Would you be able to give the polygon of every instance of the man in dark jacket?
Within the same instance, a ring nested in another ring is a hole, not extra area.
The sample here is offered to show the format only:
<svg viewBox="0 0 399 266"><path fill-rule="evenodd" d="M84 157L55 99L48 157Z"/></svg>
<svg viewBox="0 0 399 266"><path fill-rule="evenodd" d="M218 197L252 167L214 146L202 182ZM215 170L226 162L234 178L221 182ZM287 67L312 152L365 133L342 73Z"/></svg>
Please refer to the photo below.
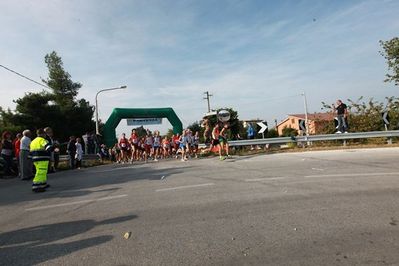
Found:
<svg viewBox="0 0 399 266"><path fill-rule="evenodd" d="M347 105L342 102L341 100L337 100L336 104L336 107L333 103L332 106L337 116L338 124L338 131L335 133L349 133L347 132L348 128L347 122L348 112Z"/></svg>
<svg viewBox="0 0 399 266"><path fill-rule="evenodd" d="M45 129L44 127L44 131L46 135L45 138L48 142L51 147L53 147L53 148L50 152L50 160L48 166L48 173L53 173L55 172L54 163L54 148L53 131L50 127L46 127Z"/></svg>
<svg viewBox="0 0 399 266"><path fill-rule="evenodd" d="M76 140L75 136L71 136L69 141L67 145L67 152L69 156L69 164L71 169L73 169L75 168L75 164L76 146Z"/></svg>

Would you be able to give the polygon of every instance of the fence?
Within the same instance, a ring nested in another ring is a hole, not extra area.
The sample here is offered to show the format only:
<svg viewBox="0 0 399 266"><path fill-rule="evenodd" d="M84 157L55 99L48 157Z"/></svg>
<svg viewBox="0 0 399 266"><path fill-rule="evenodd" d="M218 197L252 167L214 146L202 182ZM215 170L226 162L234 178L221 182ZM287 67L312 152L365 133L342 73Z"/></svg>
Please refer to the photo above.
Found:
<svg viewBox="0 0 399 266"><path fill-rule="evenodd" d="M99 155L97 154L84 154L82 160L83 161L93 160L97 160L101 159ZM60 162L64 162L69 160L69 155L60 155L59 160Z"/></svg>
<svg viewBox="0 0 399 266"><path fill-rule="evenodd" d="M346 140L356 139L379 138L387 138L388 142L392 137L399 137L399 130L393 130L391 131L379 131L365 132L347 133L339 134L317 135L291 137L267 138L263 139L241 140L229 141L229 146L243 146L256 145L277 144L296 143L311 142L322 141L343 140L345 146Z"/></svg>

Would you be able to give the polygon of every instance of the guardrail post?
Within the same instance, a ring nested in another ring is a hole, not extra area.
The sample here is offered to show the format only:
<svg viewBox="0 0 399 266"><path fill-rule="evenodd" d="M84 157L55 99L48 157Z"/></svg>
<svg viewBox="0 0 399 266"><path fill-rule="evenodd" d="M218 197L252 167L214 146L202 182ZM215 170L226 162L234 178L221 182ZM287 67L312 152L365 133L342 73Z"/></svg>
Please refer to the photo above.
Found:
<svg viewBox="0 0 399 266"><path fill-rule="evenodd" d="M388 145L392 145L392 138L388 138L387 143Z"/></svg>
<svg viewBox="0 0 399 266"><path fill-rule="evenodd" d="M343 145L344 147L348 145L347 144L346 140L343 140Z"/></svg>

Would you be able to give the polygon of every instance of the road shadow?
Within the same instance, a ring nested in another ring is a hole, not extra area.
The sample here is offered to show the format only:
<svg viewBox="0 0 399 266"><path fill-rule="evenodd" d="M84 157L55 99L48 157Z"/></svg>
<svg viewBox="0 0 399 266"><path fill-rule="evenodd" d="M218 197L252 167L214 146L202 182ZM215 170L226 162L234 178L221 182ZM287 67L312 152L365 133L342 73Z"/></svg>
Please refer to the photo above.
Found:
<svg viewBox="0 0 399 266"><path fill-rule="evenodd" d="M75 197L81 197L92 194L96 194L104 196L111 196L111 194L117 192L122 186L101 189L102 186L113 185L122 185L126 183L143 180L158 181L169 177L176 174L180 174L190 168L190 166L179 167L175 166L162 169L158 169L151 167L152 163L147 165L133 166L129 165L121 166L115 166L107 168L88 168L80 171L78 170L65 171L49 175L48 182L52 185L45 193L32 193L31 188L31 182L17 180L17 179L4 183L0 182L0 206L4 206L17 203L55 198L63 198L66 200Z"/></svg>
<svg viewBox="0 0 399 266"><path fill-rule="evenodd" d="M8 232L4 232L0 234L0 265L35 265L53 259L73 253L73 252L103 244L113 239L113 235L104 235L78 240L70 241L66 238L74 237L87 232L98 226L125 222L137 218L136 214L99 221L91 220L82 220L43 225L25 228Z"/></svg>

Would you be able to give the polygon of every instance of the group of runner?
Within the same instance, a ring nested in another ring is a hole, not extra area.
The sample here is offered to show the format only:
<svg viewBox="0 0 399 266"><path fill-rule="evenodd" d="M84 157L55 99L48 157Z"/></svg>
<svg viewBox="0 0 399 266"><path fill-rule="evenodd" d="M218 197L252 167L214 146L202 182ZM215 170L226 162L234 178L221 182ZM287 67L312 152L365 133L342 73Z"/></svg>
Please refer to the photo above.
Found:
<svg viewBox="0 0 399 266"><path fill-rule="evenodd" d="M186 161L193 157L198 158L200 138L198 131L194 133L190 129L186 129L180 134L176 134L171 137L165 136L161 136L159 131L152 132L147 128L145 136L140 136L135 129L132 129L130 136L128 138L124 132L118 141L111 150L111 157L118 163L132 163L135 161L142 161L146 162L150 159L156 161L161 159L174 157L182 161ZM228 130L230 129L229 122L217 121L213 128L210 121L207 117L202 122L202 127L204 127L204 138L206 147L202 152L217 152L220 160L224 160L229 157Z"/></svg>
<svg viewBox="0 0 399 266"><path fill-rule="evenodd" d="M225 160L226 158L230 158L228 140L227 133L230 127L229 122L224 122L218 121L212 129L210 120L208 118L204 118L202 125L205 128L204 133L205 144L209 145L208 151L213 152L215 148L219 155L219 160ZM222 154L225 153L225 156Z"/></svg>
<svg viewBox="0 0 399 266"><path fill-rule="evenodd" d="M170 138L166 136L162 137L159 131L154 131L153 135L147 128L145 136L141 137L138 135L135 129L133 129L129 138L127 138L124 132L116 145L112 149L112 155L114 156L117 163L132 163L135 161L142 161L146 162L150 159L157 161L160 159L168 158L174 156L178 159L179 157L183 161L187 160L191 157L198 157L199 136L199 132L195 132L195 134L189 129L184 130L181 134L174 135Z"/></svg>

